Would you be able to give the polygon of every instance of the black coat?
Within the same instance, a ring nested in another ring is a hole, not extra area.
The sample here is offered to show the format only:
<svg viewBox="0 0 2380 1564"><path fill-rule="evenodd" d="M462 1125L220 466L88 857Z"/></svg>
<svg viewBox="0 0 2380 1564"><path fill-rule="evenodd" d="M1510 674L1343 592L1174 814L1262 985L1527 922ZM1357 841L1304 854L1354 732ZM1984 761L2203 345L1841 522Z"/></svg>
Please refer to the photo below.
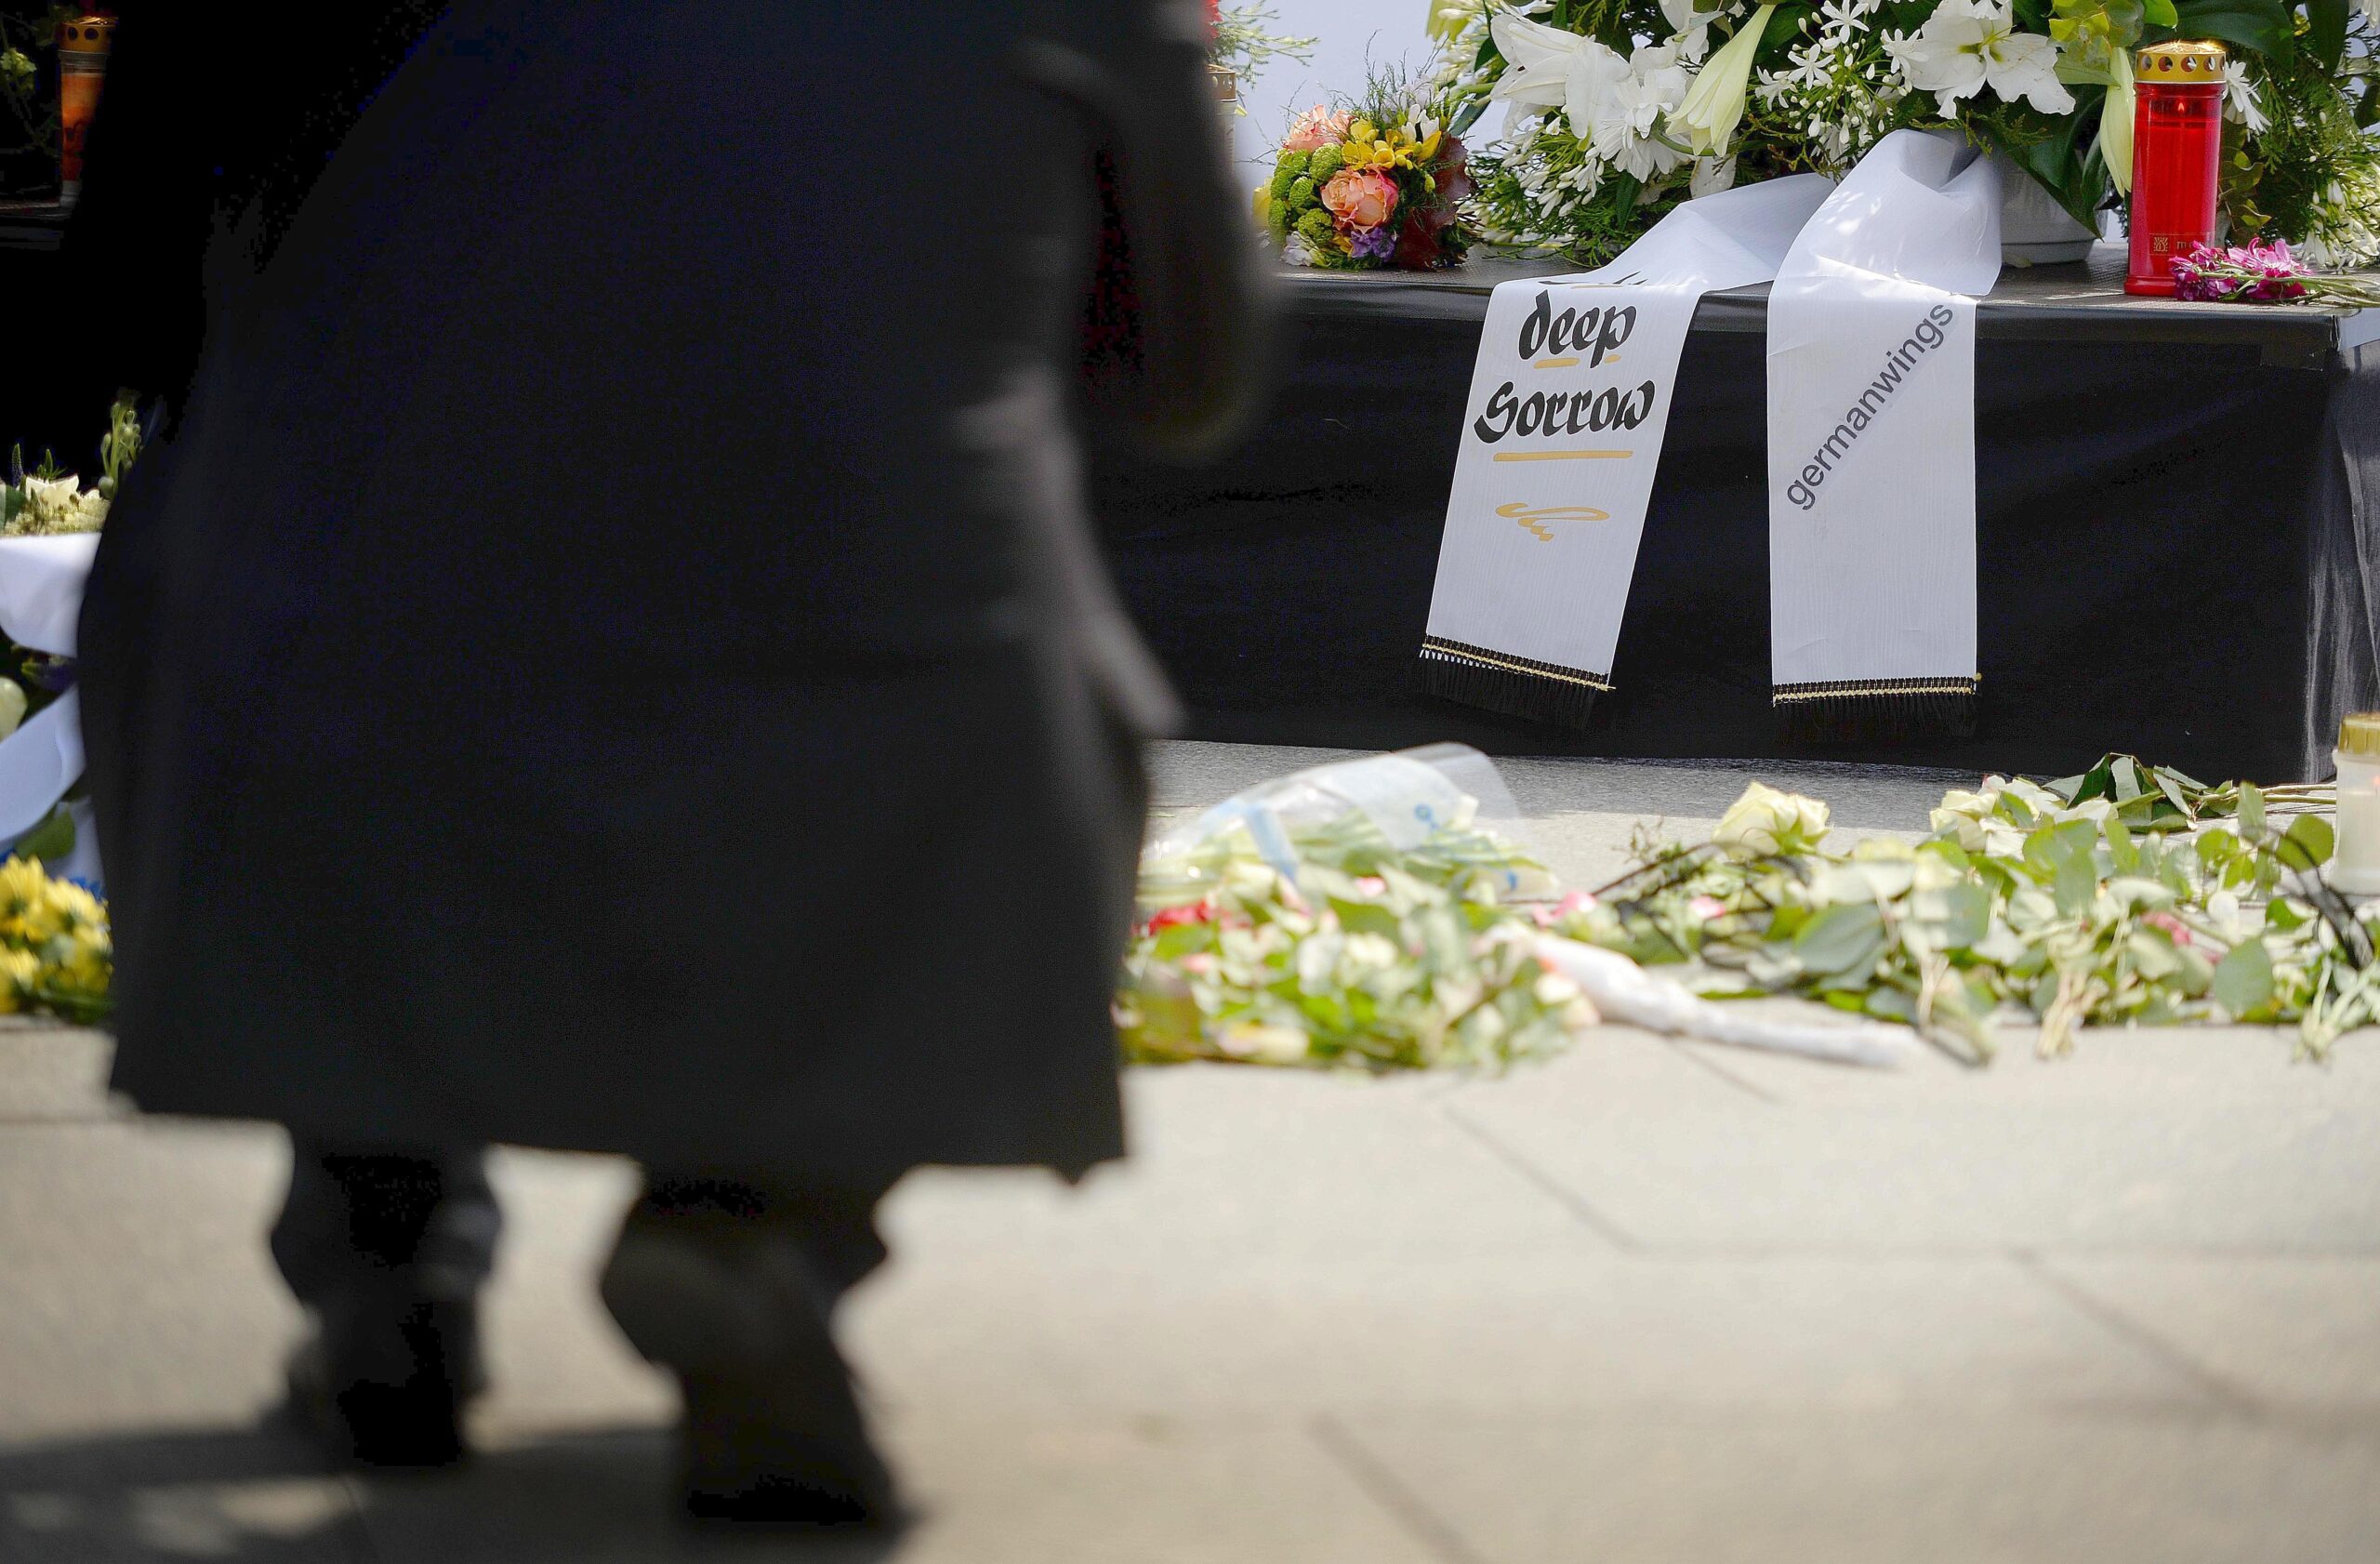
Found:
<svg viewBox="0 0 2380 1564"><path fill-rule="evenodd" d="M327 1137L412 1143L490 1140L627 1152L654 1161L881 1173L923 1161L1090 1165L1122 1149L1108 1001L1144 803L1138 747L1170 709L1087 541L1069 407L1091 237L1091 150L1113 150L1125 195L1145 369L1116 399L1159 445L1198 447L1232 421L1255 335L1252 257L1228 184L1193 28L1153 0L972 0L966 4L379 2L289 45L221 47L256 83L191 71L192 23L255 14L179 4L128 13L73 244L117 298L147 382L177 397L172 431L128 479L101 546L83 622L86 735L118 945L118 1084L150 1110L278 1119ZM270 83L328 61L327 86L294 114ZM177 270L203 246L199 309Z"/></svg>

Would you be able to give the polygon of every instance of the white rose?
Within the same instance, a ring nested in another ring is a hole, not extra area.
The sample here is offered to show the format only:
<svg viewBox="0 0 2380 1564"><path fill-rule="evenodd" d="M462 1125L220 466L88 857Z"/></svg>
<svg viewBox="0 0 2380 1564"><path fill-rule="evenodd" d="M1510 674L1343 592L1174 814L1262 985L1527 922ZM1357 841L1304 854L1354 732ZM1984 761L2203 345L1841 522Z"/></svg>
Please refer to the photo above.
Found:
<svg viewBox="0 0 2380 1564"><path fill-rule="evenodd" d="M1731 856L1742 859L1802 853L1814 849L1830 829L1829 807L1823 802L1784 792L1754 781L1726 812L1714 831L1712 840Z"/></svg>

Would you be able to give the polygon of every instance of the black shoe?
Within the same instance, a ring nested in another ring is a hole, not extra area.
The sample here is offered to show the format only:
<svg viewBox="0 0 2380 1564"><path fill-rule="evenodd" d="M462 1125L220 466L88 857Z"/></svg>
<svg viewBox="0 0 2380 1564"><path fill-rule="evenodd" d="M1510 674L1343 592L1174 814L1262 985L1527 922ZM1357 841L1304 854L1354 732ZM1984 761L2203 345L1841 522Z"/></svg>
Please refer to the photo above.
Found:
<svg viewBox="0 0 2380 1564"><path fill-rule="evenodd" d="M293 1417L339 1462L370 1467L430 1468L456 1465L469 1454L462 1430L463 1409L485 1386L473 1300L341 1305L317 1312L312 1332L294 1351L287 1366L288 1408Z"/></svg>
<svg viewBox="0 0 2380 1564"><path fill-rule="evenodd" d="M780 1237L707 1224L678 1226L632 1218L602 1279L602 1297L632 1345L649 1359L677 1371L685 1400L681 1462L687 1512L697 1520L805 1526L895 1526L902 1515L892 1477L869 1440L847 1366L832 1341L824 1306L797 1247Z"/></svg>

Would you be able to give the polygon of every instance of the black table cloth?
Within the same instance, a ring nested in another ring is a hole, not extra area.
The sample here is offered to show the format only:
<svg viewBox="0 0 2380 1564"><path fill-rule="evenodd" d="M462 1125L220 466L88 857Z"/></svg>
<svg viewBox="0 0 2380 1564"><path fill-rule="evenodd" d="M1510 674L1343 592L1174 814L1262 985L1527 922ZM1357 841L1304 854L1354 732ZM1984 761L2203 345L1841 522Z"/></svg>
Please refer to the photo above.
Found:
<svg viewBox="0 0 2380 1564"><path fill-rule="evenodd" d="M2042 773L2078 770L2107 749L2129 750L2204 776L2281 780L2325 776L2339 714L2380 703L2380 614L2369 569L2380 545L2380 320L2326 309L2177 304L2121 294L2122 251L2103 245L2088 264L2007 271L1978 311L1977 396L1979 722L1975 736L1820 745L1789 742L1770 704L1765 382L1765 285L1705 296L1689 338L1607 698L1586 733L1510 719L1421 695L1416 675L1460 427L1488 291L1500 281L1569 268L1492 258L1442 274L1292 272L1289 338L1276 402L1247 444L1222 464L1173 471L1104 453L1095 468L1099 509L1123 590L1208 738L1378 749L1457 738L1493 752L1689 758L1831 758Z"/></svg>

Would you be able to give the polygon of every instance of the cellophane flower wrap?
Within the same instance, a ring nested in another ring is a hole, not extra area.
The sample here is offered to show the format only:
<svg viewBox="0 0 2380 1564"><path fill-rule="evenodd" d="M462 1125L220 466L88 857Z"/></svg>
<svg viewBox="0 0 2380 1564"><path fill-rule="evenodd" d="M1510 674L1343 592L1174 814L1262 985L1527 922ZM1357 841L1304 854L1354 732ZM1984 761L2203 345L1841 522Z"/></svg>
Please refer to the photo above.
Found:
<svg viewBox="0 0 2380 1564"><path fill-rule="evenodd" d="M1554 1051L1593 1016L1574 984L1545 968L1531 946L1558 887L1516 837L1517 817L1486 758L1457 746L1305 771L1253 789L1160 835L1143 857L1140 921L1130 948L1116 1013L1127 1057L1148 1063L1197 1059L1323 1067L1384 1068L1498 1065Z"/></svg>
<svg viewBox="0 0 2380 1564"><path fill-rule="evenodd" d="M1432 82L1452 132L1468 135L1489 109L1505 110L1502 136L1474 157L1473 219L1486 239L1556 250L1590 266L1608 260L1680 201L1739 182L1813 170L1839 176L1896 128L1946 128L2004 153L2088 229L2106 208L2122 212L2130 178L2131 51L2178 37L2219 41L2228 53L2221 210L2232 243L2285 240L2314 267L2360 267L2380 257L2380 144L2371 130L2380 100L2369 63L2380 33L2380 0L1431 0L1429 23L1442 48Z"/></svg>
<svg viewBox="0 0 2380 1564"><path fill-rule="evenodd" d="M1461 205L1473 192L1466 147L1446 126L1435 95L1394 77L1381 77L1359 102L1313 108L1298 117L1281 144L1271 179L1256 192L1256 216L1289 264L1322 268L1430 270L1459 263L1466 254L1467 237L1459 219Z"/></svg>

